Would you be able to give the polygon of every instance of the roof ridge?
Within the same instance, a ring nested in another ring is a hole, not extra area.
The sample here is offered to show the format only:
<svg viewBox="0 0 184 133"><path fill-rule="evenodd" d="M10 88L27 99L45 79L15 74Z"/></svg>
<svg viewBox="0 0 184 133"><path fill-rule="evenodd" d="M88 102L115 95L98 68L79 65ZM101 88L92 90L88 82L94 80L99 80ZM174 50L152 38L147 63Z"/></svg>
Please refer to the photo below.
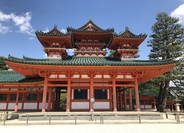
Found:
<svg viewBox="0 0 184 133"><path fill-rule="evenodd" d="M141 34L143 33L139 34L136 34L130 31L128 27L125 27L125 31L120 32L119 34L115 33L112 35L116 36L128 38L131 37L131 38L133 37L136 38L134 37L138 38L142 37L146 38L147 36L147 34Z"/></svg>

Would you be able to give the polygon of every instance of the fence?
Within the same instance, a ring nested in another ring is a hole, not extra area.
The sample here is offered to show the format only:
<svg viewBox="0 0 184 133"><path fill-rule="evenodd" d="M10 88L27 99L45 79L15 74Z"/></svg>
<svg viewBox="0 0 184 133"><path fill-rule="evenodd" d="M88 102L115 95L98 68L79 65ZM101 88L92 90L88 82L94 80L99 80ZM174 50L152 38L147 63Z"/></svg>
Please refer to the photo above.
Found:
<svg viewBox="0 0 184 133"><path fill-rule="evenodd" d="M28 113L24 115L24 120L18 120L18 116L17 117L16 119L12 118L13 115L19 115L16 113L13 114L8 112L0 112L0 119L1 117L0 125L31 125L46 124L50 125L59 124L75 124L73 125L82 124L128 124L132 123L136 124L153 123L178 123L184 123L180 118L184 118L184 114L176 112L174 113L165 112L163 115L165 115L165 118L162 119L161 116L157 115L161 118L160 119L156 117L154 117L156 118L151 120L150 118L153 118L153 114L142 114L138 113L130 114L116 114L100 113L88 113L84 114L76 113L71 113L69 116L67 113L67 116L62 114L63 115L54 114L51 112L46 114L42 114L40 113L39 115L31 114ZM171 121L166 121L169 120Z"/></svg>

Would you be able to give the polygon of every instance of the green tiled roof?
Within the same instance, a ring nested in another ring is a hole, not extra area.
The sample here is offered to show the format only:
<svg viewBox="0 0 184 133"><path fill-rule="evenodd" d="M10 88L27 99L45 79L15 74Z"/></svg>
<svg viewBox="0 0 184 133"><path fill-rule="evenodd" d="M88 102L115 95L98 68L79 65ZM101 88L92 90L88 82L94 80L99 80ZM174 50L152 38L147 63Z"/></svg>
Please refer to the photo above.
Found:
<svg viewBox="0 0 184 133"><path fill-rule="evenodd" d="M23 59L17 58L14 57L9 55L9 57L5 59L5 61L9 61L19 63L26 64L30 64L47 65L53 65L74 66L110 66L148 66L159 65L172 64L177 62L171 59L163 60L137 60L125 61L127 60L122 61L119 59L111 57L82 57L70 56L65 58L61 60L43 59L36 59L24 57Z"/></svg>
<svg viewBox="0 0 184 133"><path fill-rule="evenodd" d="M148 36L145 34L141 34L137 35L131 32L128 27L126 27L124 32L120 32L119 34L114 33L113 35L118 37L125 38L145 38Z"/></svg>
<svg viewBox="0 0 184 133"><path fill-rule="evenodd" d="M24 79L25 77L13 71L6 70L4 71L0 71L0 82L19 82L19 81Z"/></svg>
<svg viewBox="0 0 184 133"><path fill-rule="evenodd" d="M16 83L21 82L32 82L43 81L43 78L35 78L37 79L33 78L26 78L26 77L19 74L11 70L3 70L5 71L0 71L0 83L14 83L18 82Z"/></svg>

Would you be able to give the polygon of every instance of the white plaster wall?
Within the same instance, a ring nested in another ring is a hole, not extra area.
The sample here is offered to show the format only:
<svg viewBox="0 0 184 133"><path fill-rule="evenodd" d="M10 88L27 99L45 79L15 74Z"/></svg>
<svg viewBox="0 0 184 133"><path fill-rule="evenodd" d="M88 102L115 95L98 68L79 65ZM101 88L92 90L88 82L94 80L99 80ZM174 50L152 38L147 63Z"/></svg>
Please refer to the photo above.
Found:
<svg viewBox="0 0 184 133"><path fill-rule="evenodd" d="M12 109L11 110L15 108L15 103L9 103L8 105L8 109Z"/></svg>
<svg viewBox="0 0 184 133"><path fill-rule="evenodd" d="M74 109L89 109L89 102L72 102L71 104L71 108Z"/></svg>
<svg viewBox="0 0 184 133"><path fill-rule="evenodd" d="M119 75L115 78L124 78L124 75Z"/></svg>
<svg viewBox="0 0 184 133"><path fill-rule="evenodd" d="M104 78L111 78L110 75L104 75Z"/></svg>
<svg viewBox="0 0 184 133"><path fill-rule="evenodd" d="M94 109L110 109L110 103L108 102L95 102L94 105Z"/></svg>
<svg viewBox="0 0 184 133"><path fill-rule="evenodd" d="M24 108L22 109L37 109L37 103L24 103Z"/></svg>
<svg viewBox="0 0 184 133"><path fill-rule="evenodd" d="M88 75L81 75L82 78L89 78Z"/></svg>
<svg viewBox="0 0 184 133"><path fill-rule="evenodd" d="M0 110L2 110L6 109L6 103L0 103Z"/></svg>
<svg viewBox="0 0 184 133"><path fill-rule="evenodd" d="M66 78L66 76L64 75L59 75L59 78Z"/></svg>
<svg viewBox="0 0 184 133"><path fill-rule="evenodd" d="M72 79L73 78L79 78L79 75L73 75Z"/></svg>
<svg viewBox="0 0 184 133"><path fill-rule="evenodd" d="M152 105L145 105L146 110L147 109L151 109L152 107Z"/></svg>
<svg viewBox="0 0 184 133"><path fill-rule="evenodd" d="M42 103L39 103L39 109L42 109ZM46 103L46 110L48 107L48 103ZM51 106L52 108L52 104L51 102Z"/></svg>
<svg viewBox="0 0 184 133"><path fill-rule="evenodd" d="M97 75L93 78L102 78L102 75Z"/></svg>
<svg viewBox="0 0 184 133"><path fill-rule="evenodd" d="M18 103L18 109L22 109L22 103Z"/></svg>

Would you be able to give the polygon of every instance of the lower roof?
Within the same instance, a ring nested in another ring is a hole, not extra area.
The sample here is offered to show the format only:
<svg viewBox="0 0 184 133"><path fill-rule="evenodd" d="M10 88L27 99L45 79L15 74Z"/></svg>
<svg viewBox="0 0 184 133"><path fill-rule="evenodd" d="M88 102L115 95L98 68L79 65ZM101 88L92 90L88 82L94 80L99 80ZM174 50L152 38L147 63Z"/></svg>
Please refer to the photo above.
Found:
<svg viewBox="0 0 184 133"><path fill-rule="evenodd" d="M177 62L178 61L172 60L174 59L160 60L121 60L116 58L110 57L83 57L69 56L65 58L61 59L37 59L25 57L25 56L21 59L22 58L17 58L9 55L8 58L5 58L5 61L13 62L17 63L26 64L46 65L55 65L72 66L109 66L147 66L162 65L173 64Z"/></svg>
<svg viewBox="0 0 184 133"><path fill-rule="evenodd" d="M33 78L35 79L31 78L28 78L12 70L3 70L1 71L0 72L0 83L19 83L30 82L34 82L43 81L43 78Z"/></svg>

